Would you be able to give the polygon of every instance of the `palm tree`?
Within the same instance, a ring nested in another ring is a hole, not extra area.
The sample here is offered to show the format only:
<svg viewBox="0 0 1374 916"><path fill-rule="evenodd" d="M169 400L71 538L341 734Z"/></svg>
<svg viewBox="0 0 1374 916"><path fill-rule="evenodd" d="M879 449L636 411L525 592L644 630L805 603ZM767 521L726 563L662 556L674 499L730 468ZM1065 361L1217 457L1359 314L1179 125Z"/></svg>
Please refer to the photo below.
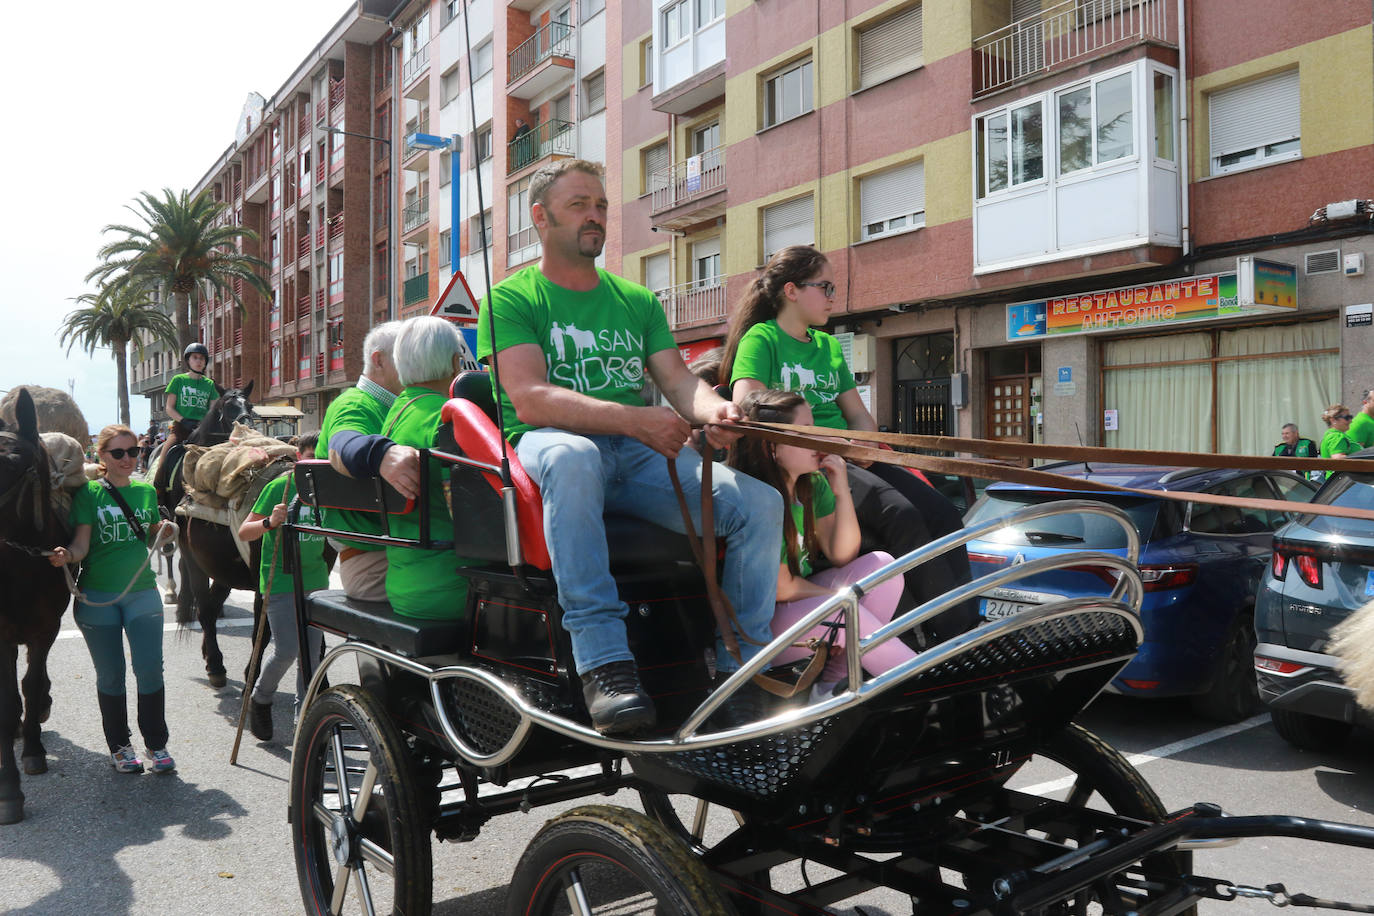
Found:
<svg viewBox="0 0 1374 916"><path fill-rule="evenodd" d="M128 349L132 343L136 358L142 360L145 343L155 340L171 346L176 341L176 328L168 317L149 303L142 291L127 284L107 284L96 293L86 293L73 300L86 306L67 313L62 326L59 343L66 344L68 355L78 345L90 355L100 346L110 346L117 366L117 384L120 420L126 426L131 423L127 373Z"/></svg>
<svg viewBox="0 0 1374 916"><path fill-rule="evenodd" d="M86 277L114 287L126 286L146 291L160 283L169 294L174 308L177 352L192 342L192 293L207 285L242 308L241 288L244 282L270 299L273 290L262 276L268 262L239 250L239 241L259 238L251 229L217 221L227 208L225 204L213 200L208 189L192 199L188 191L175 192L165 187L160 198L145 190L130 208L143 219L144 227L110 224L102 231L123 233L125 237L103 246L98 254L103 263Z"/></svg>

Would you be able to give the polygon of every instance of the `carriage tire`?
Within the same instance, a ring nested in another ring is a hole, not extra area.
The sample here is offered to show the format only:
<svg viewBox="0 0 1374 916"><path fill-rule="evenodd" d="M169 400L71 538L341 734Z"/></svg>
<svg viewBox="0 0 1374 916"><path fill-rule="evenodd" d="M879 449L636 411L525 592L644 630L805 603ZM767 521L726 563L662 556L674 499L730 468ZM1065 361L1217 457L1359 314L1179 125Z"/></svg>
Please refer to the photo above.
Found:
<svg viewBox="0 0 1374 916"><path fill-rule="evenodd" d="M574 883L581 887L581 869L595 866L600 874L631 880L654 898L656 913L701 916L733 916L733 911L702 862L682 842L650 817L632 810L613 806L581 806L547 822L522 853L507 892L507 916L548 916L569 911L566 900ZM587 881L584 891L606 890L611 881Z"/></svg>
<svg viewBox="0 0 1374 916"><path fill-rule="evenodd" d="M411 771L407 747L382 705L368 690L354 685L337 685L316 697L304 714L293 746L290 791L290 820L299 884L307 914L331 914L336 878L341 872L331 839L343 831L347 836L347 887L342 913L366 913L355 874L359 868L369 879L369 896L375 912L409 916L427 916L432 910L432 855L428 817L420 810L417 780ZM375 783L362 817L354 818L352 809L342 813L330 797L336 740L354 764L350 798L368 769L375 768ZM361 766L364 753L371 768Z"/></svg>
<svg viewBox="0 0 1374 916"><path fill-rule="evenodd" d="M1155 791L1139 772L1121 753L1091 732L1076 724L1070 724L1052 736L1041 746L1036 755L1056 762L1076 774L1075 786L1095 790L1115 814L1146 821L1161 822L1169 813ZM1154 870L1181 875L1192 873L1192 852L1176 850L1158 854L1145 860ZM1181 911L1182 916L1196 916L1197 909L1195 905Z"/></svg>

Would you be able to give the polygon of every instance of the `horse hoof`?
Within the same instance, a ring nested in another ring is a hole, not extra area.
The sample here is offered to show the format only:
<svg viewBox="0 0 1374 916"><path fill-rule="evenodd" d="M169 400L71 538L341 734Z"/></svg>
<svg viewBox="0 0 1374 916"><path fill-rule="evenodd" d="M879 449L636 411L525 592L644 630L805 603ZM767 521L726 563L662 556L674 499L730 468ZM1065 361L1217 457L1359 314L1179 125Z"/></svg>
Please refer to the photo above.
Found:
<svg viewBox="0 0 1374 916"><path fill-rule="evenodd" d="M24 819L22 794L18 799L11 799L0 801L0 825L18 823Z"/></svg>
<svg viewBox="0 0 1374 916"><path fill-rule="evenodd" d="M227 683L227 678L225 673L208 673L207 677L210 686L215 689L223 688Z"/></svg>
<svg viewBox="0 0 1374 916"><path fill-rule="evenodd" d="M22 764L25 775L38 775L46 773L48 769L45 756L22 757Z"/></svg>

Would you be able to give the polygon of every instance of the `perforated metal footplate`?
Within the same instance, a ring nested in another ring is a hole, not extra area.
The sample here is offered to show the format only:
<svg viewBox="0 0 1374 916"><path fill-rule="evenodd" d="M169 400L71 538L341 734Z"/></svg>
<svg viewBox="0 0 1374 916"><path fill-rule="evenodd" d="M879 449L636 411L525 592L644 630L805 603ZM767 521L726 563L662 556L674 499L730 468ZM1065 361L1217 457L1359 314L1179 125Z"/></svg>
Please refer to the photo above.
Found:
<svg viewBox="0 0 1374 916"><path fill-rule="evenodd" d="M816 723L765 738L705 750L666 755L664 763L693 775L762 797L768 797L786 790L811 756L824 741L828 730L827 719Z"/></svg>

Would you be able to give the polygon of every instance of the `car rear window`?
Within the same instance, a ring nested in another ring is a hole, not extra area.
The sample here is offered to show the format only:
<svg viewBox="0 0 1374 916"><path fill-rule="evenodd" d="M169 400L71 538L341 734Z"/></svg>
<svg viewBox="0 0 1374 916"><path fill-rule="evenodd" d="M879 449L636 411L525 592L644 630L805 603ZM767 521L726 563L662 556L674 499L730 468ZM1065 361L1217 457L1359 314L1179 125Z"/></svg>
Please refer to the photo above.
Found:
<svg viewBox="0 0 1374 916"><path fill-rule="evenodd" d="M1374 474L1353 474L1341 473L1333 476L1311 501L1315 504L1329 505L1374 511ZM1374 522L1370 521L1325 516L1307 515L1299 519L1300 523L1314 531L1342 535L1369 537L1374 534Z"/></svg>
<svg viewBox="0 0 1374 916"><path fill-rule="evenodd" d="M1106 549L1118 549L1127 547L1126 533L1116 521L1096 514L1073 513L1043 518L992 532L984 539L995 543L1022 546ZM966 520L969 525L1012 514L1030 506L1066 499L1090 499L1115 506L1125 511L1133 521L1143 544L1154 529L1159 510L1158 500L1101 494L1086 495L1030 491L1003 491L989 490L970 512Z"/></svg>

